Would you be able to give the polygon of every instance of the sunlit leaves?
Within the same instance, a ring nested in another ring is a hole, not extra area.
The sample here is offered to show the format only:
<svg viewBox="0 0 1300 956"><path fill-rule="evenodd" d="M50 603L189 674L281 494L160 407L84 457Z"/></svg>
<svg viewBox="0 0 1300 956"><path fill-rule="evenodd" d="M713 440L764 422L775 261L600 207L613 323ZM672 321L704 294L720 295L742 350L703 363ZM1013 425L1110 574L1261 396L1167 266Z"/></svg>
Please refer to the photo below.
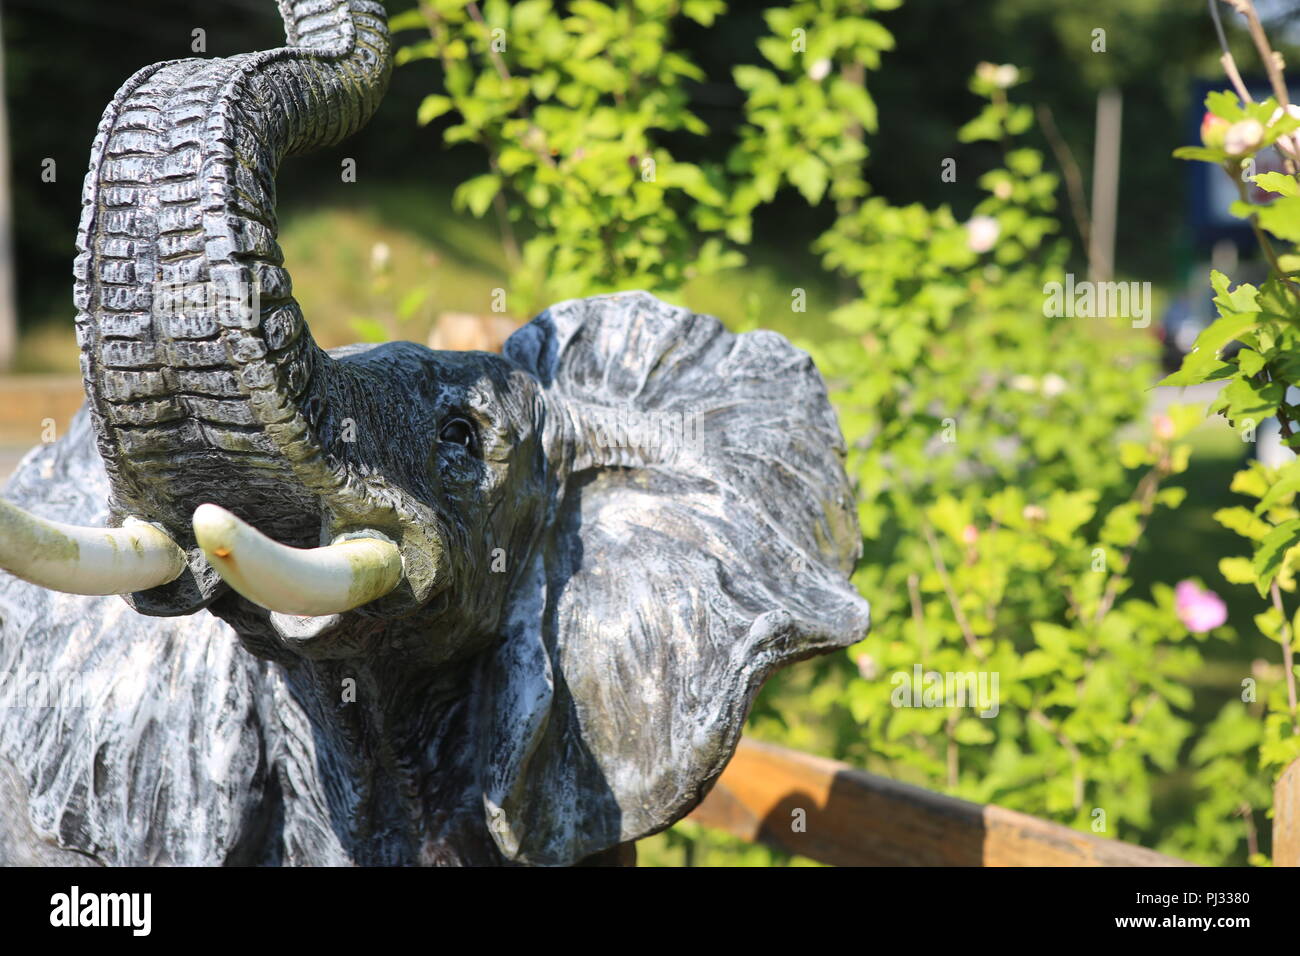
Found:
<svg viewBox="0 0 1300 956"><path fill-rule="evenodd" d="M397 63L436 58L443 67L445 91L424 98L416 119L425 125L451 114L457 119L441 131L445 144L476 143L486 151L490 170L459 185L455 205L481 217L497 203L503 242L510 244L517 223L527 225L509 298L518 314L528 314L553 300L634 286L667 293L694 275L733 267L744 259L737 250L720 246L722 234L737 242L749 239L748 216L754 204L741 209L717 170L677 161L659 141L663 134L680 130L700 135L708 130L689 109L685 82L703 79L703 73L683 54L670 48L671 30L679 14L707 26L726 8L720 0L696 0L681 7L673 3L615 4L586 0L559 5L547 0L482 3L480 22L464 4L438 1L394 16L395 30L425 32L398 51ZM707 244L700 233L719 236Z"/></svg>

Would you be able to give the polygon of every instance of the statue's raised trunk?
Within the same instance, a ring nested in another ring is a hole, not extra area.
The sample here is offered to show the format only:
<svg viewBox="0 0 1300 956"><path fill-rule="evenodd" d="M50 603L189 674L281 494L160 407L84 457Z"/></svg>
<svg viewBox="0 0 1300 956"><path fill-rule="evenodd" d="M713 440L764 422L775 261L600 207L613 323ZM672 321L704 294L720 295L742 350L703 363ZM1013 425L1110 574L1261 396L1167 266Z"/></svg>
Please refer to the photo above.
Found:
<svg viewBox="0 0 1300 956"><path fill-rule="evenodd" d="M286 48L224 59L171 61L141 70L123 87L106 111L94 144L75 261L77 328L92 417L113 488L113 518L137 516L159 522L186 548L194 548L189 516L204 502L218 502L287 544L315 545L320 531L320 499L345 480L317 433L333 371L331 361L314 343L296 301L276 238L275 177L281 157L335 143L360 128L379 105L391 69L384 8L368 0L279 0L289 42ZM218 584L196 550L191 550L193 572L169 587L173 592L138 602L142 610L181 613L210 598Z"/></svg>

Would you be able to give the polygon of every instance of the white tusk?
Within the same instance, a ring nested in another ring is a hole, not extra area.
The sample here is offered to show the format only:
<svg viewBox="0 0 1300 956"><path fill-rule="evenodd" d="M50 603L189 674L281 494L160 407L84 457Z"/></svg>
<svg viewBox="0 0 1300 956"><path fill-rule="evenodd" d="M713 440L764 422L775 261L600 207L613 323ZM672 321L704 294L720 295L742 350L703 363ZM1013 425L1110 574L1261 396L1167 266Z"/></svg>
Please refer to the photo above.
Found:
<svg viewBox="0 0 1300 956"><path fill-rule="evenodd" d="M245 598L269 610L297 616L319 616L344 612L381 597L397 587L402 575L402 561L399 549L389 541L371 537L347 539L321 548L300 549L278 544L226 510L213 504L202 504L194 513L193 526L198 544L225 581Z"/></svg>
<svg viewBox="0 0 1300 956"><path fill-rule="evenodd" d="M39 518L10 503L0 500L0 568L39 586L63 592L85 595L127 594L163 585L177 578L186 567L185 554L166 533L145 522L129 517L121 528L96 528L71 525Z"/></svg>

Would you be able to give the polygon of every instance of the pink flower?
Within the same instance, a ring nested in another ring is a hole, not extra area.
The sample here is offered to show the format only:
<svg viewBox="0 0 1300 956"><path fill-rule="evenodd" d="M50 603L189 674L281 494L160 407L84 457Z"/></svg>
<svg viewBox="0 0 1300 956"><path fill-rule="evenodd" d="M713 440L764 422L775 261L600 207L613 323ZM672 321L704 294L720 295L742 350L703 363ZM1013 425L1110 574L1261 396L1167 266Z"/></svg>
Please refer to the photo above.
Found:
<svg viewBox="0 0 1300 956"><path fill-rule="evenodd" d="M968 247L975 253L980 254L987 252L994 247L999 237L1000 227L997 220L988 216L975 216L966 223Z"/></svg>
<svg viewBox="0 0 1300 956"><path fill-rule="evenodd" d="M1183 580L1176 585L1175 593L1177 614L1184 625L1193 633L1203 633L1225 624L1227 617L1226 606L1220 597L1210 590L1204 589L1191 580Z"/></svg>
<svg viewBox="0 0 1300 956"><path fill-rule="evenodd" d="M1202 120L1201 129L1202 142L1208 147L1223 149L1227 130L1231 124L1226 120L1206 111Z"/></svg>
<svg viewBox="0 0 1300 956"><path fill-rule="evenodd" d="M962 541L968 545L974 545L978 539L978 530L973 524L967 524L962 531Z"/></svg>
<svg viewBox="0 0 1300 956"><path fill-rule="evenodd" d="M1176 435L1176 426L1171 417L1166 414L1159 414L1153 420L1155 435L1162 440L1170 440Z"/></svg>
<svg viewBox="0 0 1300 956"><path fill-rule="evenodd" d="M1258 147L1264 136L1264 127L1255 119L1244 119L1232 124L1225 133L1224 146L1225 151L1231 156L1239 156L1252 152Z"/></svg>

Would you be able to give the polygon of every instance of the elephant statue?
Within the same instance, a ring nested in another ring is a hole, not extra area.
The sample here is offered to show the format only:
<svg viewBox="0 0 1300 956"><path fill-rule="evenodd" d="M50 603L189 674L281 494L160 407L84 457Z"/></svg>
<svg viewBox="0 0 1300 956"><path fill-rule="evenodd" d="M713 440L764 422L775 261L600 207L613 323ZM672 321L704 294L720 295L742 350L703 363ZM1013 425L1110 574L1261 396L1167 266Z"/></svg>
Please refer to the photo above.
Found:
<svg viewBox="0 0 1300 956"><path fill-rule="evenodd" d="M813 361L774 332L729 333L719 322L636 291L557 303L511 336L502 353L434 351L410 342L320 350L302 316L276 239L275 178L282 157L335 143L359 129L378 106L391 70L385 11L373 0L279 0L289 45L266 53L165 62L136 72L107 107L93 146L75 258L76 329L88 402L62 438L27 455L0 502L0 671L0 862L135 865L559 865L627 861L626 846L679 820L703 798L732 755L755 693L777 667L861 640L869 608L847 581L862 548L841 433Z"/></svg>

